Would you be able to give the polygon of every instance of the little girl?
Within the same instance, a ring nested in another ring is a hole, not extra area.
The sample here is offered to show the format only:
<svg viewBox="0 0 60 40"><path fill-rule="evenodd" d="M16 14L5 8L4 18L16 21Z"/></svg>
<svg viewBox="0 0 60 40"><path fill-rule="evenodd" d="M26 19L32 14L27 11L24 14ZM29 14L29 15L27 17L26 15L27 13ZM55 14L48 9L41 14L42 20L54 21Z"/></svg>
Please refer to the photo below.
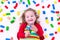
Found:
<svg viewBox="0 0 60 40"><path fill-rule="evenodd" d="M37 21L38 17L36 11L34 9L30 8L26 10L25 10L23 14L22 15L22 24L21 24L18 32L17 35L18 40L20 40L20 38L36 38L40 40L44 40L43 31L41 26Z"/></svg>

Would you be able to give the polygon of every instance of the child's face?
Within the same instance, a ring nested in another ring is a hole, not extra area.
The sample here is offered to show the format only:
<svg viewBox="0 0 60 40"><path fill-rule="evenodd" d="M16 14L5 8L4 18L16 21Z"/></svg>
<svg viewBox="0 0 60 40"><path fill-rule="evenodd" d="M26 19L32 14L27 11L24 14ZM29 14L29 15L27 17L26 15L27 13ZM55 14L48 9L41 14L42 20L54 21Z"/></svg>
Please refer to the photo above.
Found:
<svg viewBox="0 0 60 40"><path fill-rule="evenodd" d="M36 22L36 17L33 11L27 11L25 14L25 21L29 24L34 24L35 20Z"/></svg>

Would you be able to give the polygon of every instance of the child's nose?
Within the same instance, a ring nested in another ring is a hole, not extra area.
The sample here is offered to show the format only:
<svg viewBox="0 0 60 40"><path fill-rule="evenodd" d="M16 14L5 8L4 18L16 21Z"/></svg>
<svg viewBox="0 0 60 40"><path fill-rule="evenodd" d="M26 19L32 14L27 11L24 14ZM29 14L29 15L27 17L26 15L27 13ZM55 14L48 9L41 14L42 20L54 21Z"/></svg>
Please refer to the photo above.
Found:
<svg viewBox="0 0 60 40"><path fill-rule="evenodd" d="M32 17L29 18L32 19Z"/></svg>

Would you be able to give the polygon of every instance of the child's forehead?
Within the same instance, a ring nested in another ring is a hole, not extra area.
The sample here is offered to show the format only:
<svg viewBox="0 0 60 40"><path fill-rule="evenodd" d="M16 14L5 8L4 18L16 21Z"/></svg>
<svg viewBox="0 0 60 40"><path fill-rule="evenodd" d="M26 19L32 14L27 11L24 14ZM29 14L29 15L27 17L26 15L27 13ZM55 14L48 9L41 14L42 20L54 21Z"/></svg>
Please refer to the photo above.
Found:
<svg viewBox="0 0 60 40"><path fill-rule="evenodd" d="M32 11L28 11L24 14L27 15L33 15L35 13Z"/></svg>

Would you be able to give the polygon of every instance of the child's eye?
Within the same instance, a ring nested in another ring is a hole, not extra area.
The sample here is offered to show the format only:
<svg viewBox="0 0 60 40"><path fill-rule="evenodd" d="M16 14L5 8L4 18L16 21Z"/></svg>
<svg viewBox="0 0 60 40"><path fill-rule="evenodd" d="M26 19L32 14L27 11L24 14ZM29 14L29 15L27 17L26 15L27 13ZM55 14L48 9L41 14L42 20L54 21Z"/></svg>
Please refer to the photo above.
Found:
<svg viewBox="0 0 60 40"><path fill-rule="evenodd" d="M29 16L26 17L29 18Z"/></svg>
<svg viewBox="0 0 60 40"><path fill-rule="evenodd" d="M30 16L33 17L33 16L34 15Z"/></svg>

